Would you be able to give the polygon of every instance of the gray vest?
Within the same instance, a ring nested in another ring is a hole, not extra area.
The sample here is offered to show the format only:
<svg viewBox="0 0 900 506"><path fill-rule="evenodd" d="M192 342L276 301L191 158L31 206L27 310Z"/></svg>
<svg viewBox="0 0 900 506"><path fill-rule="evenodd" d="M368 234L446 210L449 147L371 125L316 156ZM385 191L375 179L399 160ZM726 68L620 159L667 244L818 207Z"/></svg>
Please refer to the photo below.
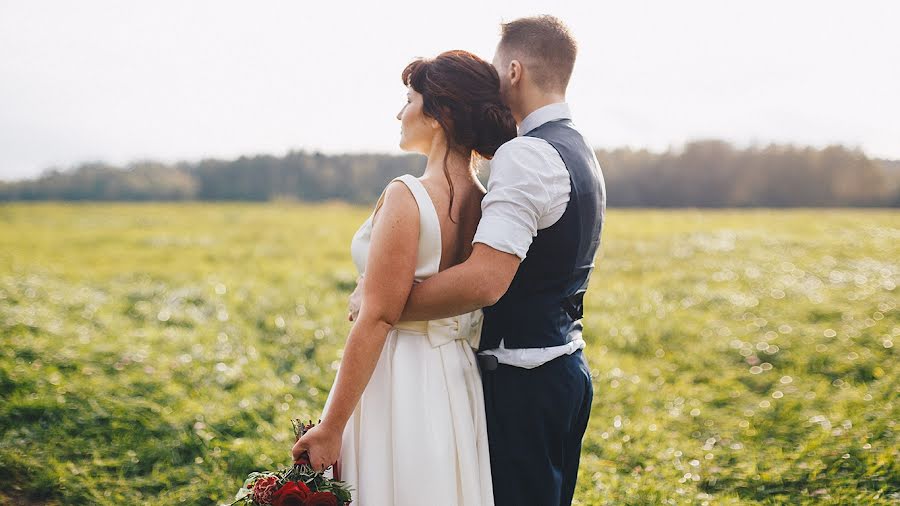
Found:
<svg viewBox="0 0 900 506"><path fill-rule="evenodd" d="M480 345L481 350L497 348L502 338L505 347L510 349L550 347L564 344L579 336L582 330L583 300L594 265L594 258L599 247L606 205L604 180L591 148L569 120L558 120L543 124L524 135L544 139L556 149L569 172L571 189L568 204L562 217L550 227L538 231L507 292L494 306L484 308L484 323Z"/></svg>

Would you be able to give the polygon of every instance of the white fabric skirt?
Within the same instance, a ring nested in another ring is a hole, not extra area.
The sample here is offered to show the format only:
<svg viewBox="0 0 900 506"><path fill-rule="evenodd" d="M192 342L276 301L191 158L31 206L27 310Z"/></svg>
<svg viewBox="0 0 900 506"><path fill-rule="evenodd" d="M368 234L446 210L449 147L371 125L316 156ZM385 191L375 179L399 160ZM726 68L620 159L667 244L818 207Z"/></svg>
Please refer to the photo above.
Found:
<svg viewBox="0 0 900 506"><path fill-rule="evenodd" d="M374 373L344 431L340 461L340 478L353 488L353 506L417 505L480 506L493 505L492 487L482 384L474 352L467 341L458 339L434 347L426 333L394 328L389 333Z"/></svg>

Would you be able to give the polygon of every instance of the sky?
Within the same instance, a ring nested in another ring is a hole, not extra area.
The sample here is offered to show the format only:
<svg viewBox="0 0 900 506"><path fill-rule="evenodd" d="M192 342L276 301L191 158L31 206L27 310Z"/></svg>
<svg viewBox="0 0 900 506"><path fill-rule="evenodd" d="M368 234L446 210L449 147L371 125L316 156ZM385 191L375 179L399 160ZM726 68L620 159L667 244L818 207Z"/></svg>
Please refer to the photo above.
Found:
<svg viewBox="0 0 900 506"><path fill-rule="evenodd" d="M693 139L721 138L742 146L772 142L822 146L838 143L863 149L869 156L900 159L900 1L765 0L743 1L552 1L357 2L152 0L106 1L0 0L0 181L35 177L48 167L67 168L89 160L120 164L148 158L167 162L259 154L282 155L290 150L399 153L399 122L394 118L406 99L399 73L412 58L433 56L450 49L466 49L490 60L499 37L499 23L527 15L554 14L568 24L579 44L579 54L567 97L577 125L595 147L675 148Z"/></svg>

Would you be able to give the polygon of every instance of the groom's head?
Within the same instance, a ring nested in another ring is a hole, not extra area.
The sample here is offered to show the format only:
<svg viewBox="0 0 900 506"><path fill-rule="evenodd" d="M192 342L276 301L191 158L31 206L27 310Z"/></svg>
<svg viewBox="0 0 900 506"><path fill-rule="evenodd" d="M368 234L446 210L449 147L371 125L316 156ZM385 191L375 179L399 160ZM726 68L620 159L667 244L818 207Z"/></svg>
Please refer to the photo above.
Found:
<svg viewBox="0 0 900 506"><path fill-rule="evenodd" d="M492 61L501 78L501 89L504 99L514 111L519 102L527 101L540 94L564 98L567 86L573 70L577 52L577 44L566 26L557 18L547 15L518 19L501 25L501 38Z"/></svg>

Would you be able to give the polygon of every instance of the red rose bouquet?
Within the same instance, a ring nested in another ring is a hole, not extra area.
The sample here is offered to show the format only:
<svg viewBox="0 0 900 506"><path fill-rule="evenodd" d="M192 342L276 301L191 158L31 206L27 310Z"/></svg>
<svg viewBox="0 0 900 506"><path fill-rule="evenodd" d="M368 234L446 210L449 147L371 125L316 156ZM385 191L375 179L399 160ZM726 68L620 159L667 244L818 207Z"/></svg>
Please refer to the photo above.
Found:
<svg viewBox="0 0 900 506"><path fill-rule="evenodd" d="M294 466L274 471L254 472L249 475L229 506L239 505L246 506L347 506L352 500L349 487L343 482L325 477L323 473L314 471L309 462L307 454L292 465ZM298 419L292 420L297 440L315 425L311 423L305 424Z"/></svg>

